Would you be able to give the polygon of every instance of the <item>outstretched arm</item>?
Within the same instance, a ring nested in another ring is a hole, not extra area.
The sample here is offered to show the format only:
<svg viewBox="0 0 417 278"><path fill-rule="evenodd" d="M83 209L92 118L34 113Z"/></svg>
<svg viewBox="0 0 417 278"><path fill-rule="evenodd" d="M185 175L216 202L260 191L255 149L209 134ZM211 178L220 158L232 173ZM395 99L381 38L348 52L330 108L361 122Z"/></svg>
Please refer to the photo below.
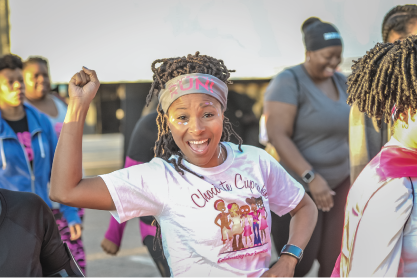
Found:
<svg viewBox="0 0 417 278"><path fill-rule="evenodd" d="M83 128L89 105L96 94L100 84L95 71L84 68L72 77L69 83L69 93L70 99L66 116L57 146L52 169L50 196L51 200L64 204L76 207L107 210L115 210L115 206L104 181L99 177L82 179L82 140Z"/></svg>

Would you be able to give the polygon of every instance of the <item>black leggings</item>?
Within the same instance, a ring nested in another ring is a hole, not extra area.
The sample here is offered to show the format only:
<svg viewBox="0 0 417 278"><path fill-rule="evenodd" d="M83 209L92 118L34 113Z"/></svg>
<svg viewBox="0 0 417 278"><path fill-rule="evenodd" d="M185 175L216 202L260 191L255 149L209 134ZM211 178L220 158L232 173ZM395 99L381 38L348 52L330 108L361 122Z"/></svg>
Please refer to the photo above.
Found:
<svg viewBox="0 0 417 278"><path fill-rule="evenodd" d="M316 258L320 265L318 277L330 277L337 258L340 253L343 233L344 217L345 204L350 187L350 177L348 177L337 187L333 190L337 193L334 197L334 207L328 212L324 212L319 209L317 224L310 240L304 251L304 255L302 260L296 267L294 277L303 277L309 272ZM272 221L271 233L273 237L275 246L278 253L282 250L283 246L288 243L291 215L287 214L281 217L278 216L271 211Z"/></svg>
<svg viewBox="0 0 417 278"><path fill-rule="evenodd" d="M163 250L157 245L155 252L153 249L153 244L154 236L146 236L143 242L143 244L147 247L149 252L157 267L161 275L161 277L170 277L171 275L169 267L166 259L163 255Z"/></svg>

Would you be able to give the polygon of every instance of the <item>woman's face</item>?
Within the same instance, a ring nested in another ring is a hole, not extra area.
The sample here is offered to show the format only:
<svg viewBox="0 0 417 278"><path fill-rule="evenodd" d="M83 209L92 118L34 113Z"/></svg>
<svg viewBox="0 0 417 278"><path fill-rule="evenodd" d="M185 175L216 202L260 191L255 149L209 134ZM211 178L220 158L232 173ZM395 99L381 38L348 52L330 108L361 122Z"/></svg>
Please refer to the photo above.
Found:
<svg viewBox="0 0 417 278"><path fill-rule="evenodd" d="M218 206L216 207L218 211L220 211L224 212L226 209L224 202L220 202L216 205Z"/></svg>
<svg viewBox="0 0 417 278"><path fill-rule="evenodd" d="M25 85L26 85L26 90L25 94L28 99L36 100L41 99L48 93L50 92L50 82L49 75L47 67L44 63L31 63L25 67L23 72Z"/></svg>
<svg viewBox="0 0 417 278"><path fill-rule="evenodd" d="M2 106L16 107L22 105L24 97L25 87L23 80L22 73L21 69L17 68L13 70L11 69L4 69L0 71L0 102Z"/></svg>
<svg viewBox="0 0 417 278"><path fill-rule="evenodd" d="M397 32L393 30L390 31L388 35L387 41L388 43L392 43L398 40L403 40L407 37L411 35L417 35L417 19L415 18L413 19L411 19L407 24L406 28L406 32Z"/></svg>
<svg viewBox="0 0 417 278"><path fill-rule="evenodd" d="M187 161L200 167L214 167L219 165L219 154L218 147L221 137L223 129L223 122L224 116L220 104L215 98L205 94L189 94L181 97L172 103L165 116L174 140L176 144L181 150Z"/></svg>
<svg viewBox="0 0 417 278"><path fill-rule="evenodd" d="M326 79L333 76L337 66L341 63L342 59L342 50L343 50L342 46L329 46L331 47L326 47L322 49L314 51L307 51L307 57L310 57L310 60L306 62L309 63L309 67L311 70L312 77L318 79Z"/></svg>

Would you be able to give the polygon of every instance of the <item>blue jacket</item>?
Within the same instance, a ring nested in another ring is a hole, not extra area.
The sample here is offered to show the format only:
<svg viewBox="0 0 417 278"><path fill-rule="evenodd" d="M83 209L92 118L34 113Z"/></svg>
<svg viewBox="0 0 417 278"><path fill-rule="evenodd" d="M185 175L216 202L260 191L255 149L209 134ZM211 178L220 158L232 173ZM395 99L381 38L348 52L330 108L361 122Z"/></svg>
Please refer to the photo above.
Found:
<svg viewBox="0 0 417 278"><path fill-rule="evenodd" d="M31 192L40 196L47 204L52 209L52 203L49 197L49 191L48 187L51 173L53 158L57 142L57 138L53 129L47 116L40 112L35 108L28 105L24 104L24 108L27 116L28 125L31 136L31 143L34 155L32 163L33 169L30 164L24 147L19 141L15 132L1 116L0 111L0 160L1 164L0 173L0 188L16 191L27 192ZM60 210L70 225L81 223L77 208L60 205Z"/></svg>

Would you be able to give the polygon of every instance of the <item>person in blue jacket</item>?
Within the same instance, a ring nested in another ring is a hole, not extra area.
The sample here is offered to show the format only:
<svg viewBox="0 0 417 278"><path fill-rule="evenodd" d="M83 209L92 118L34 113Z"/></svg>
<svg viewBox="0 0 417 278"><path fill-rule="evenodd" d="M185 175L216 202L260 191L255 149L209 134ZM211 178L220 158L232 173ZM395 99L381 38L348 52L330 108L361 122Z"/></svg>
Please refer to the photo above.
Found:
<svg viewBox="0 0 417 278"><path fill-rule="evenodd" d="M8 190L34 193L41 197L52 210L53 204L48 196L49 192L48 186L50 179L53 158L57 142L57 137L47 116L30 106L23 103L25 88L23 80L22 71L23 64L21 58L11 53L0 58L0 187ZM73 230L78 231L74 237L80 236L81 232L80 219L75 208L63 205L59 205L60 211L64 216Z"/></svg>

